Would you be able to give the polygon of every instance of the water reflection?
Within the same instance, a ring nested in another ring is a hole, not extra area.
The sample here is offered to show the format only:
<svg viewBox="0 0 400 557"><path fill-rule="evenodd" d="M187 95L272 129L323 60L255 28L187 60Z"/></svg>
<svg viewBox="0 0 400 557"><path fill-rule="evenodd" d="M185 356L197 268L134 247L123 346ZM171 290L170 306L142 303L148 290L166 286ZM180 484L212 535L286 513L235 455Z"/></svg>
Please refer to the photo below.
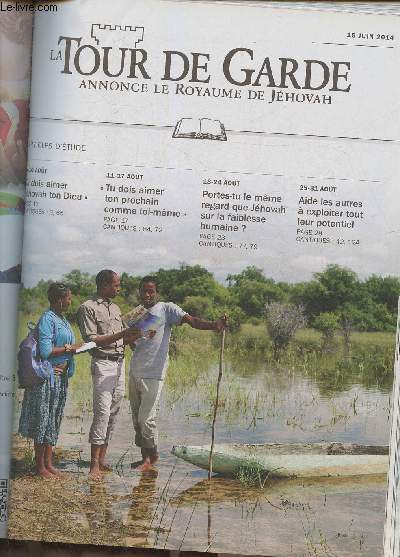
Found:
<svg viewBox="0 0 400 557"><path fill-rule="evenodd" d="M224 502L229 502L237 505L250 502L252 503L273 498L289 497L313 497L321 495L344 493L366 493L372 489L380 489L386 485L386 474L382 474L363 476L302 479L296 478L276 478L268 481L262 489L255 487L244 487L237 481L215 476L211 482L203 479L170 500L171 505L184 505L191 506L194 502L214 505ZM282 506L276 504L276 508L282 510Z"/></svg>
<svg viewBox="0 0 400 557"><path fill-rule="evenodd" d="M131 494L131 502L125 522L126 525L131 527L135 534L134 539L136 545L142 545L145 547L149 547L149 532L155 528L153 524L156 513L155 504L157 498L157 487L156 482L158 475L158 470L153 470L142 474L139 479L138 485L133 488ZM131 546L129 535L126 539L126 544Z"/></svg>
<svg viewBox="0 0 400 557"><path fill-rule="evenodd" d="M101 528L103 529L109 527L114 520L114 517L110 503L109 496L104 482L100 481L96 482L91 482L89 486L88 501L88 507L86 515L90 531L94 532Z"/></svg>
<svg viewBox="0 0 400 557"><path fill-rule="evenodd" d="M74 541L86 540L89 531L92 543L208 551L214 552L286 555L359 555L363 557L379 554L383 527L386 483L383 477L318 481L290 480L269 482L264 489L246 488L236 481L219 478L207 481L205 472L174 458L169 451L176 444L201 445L210 441L210 412L215 392L215 362L210 358L208 366L181 392L166 390L159 417L161 459L156 473L141 475L131 471L128 462L139 459L139 450L131 445L133 436L128 400L124 401L117 430L110 445L109 454L120 475L109 474L98 484L88 483L86 465L89 458L87 436L91 421L90 400L90 376L72 382L60 438L60 447L82 451L72 471L80 471L77 488L87 494ZM360 367L341 384L341 376L323 362L307 370L290 367L271 366L262 357L228 358L224 380L216 434L219 443L246 443L335 441L382 445L387 443L389 432L389 394L374 381L369 372L361 382ZM66 531L71 516L65 507Z"/></svg>

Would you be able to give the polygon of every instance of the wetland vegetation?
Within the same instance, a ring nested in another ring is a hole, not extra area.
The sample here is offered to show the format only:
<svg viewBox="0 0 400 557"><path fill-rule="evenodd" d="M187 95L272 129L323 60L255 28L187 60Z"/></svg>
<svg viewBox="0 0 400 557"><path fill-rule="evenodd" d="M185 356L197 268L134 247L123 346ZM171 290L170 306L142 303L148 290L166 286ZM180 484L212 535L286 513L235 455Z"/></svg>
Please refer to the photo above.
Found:
<svg viewBox="0 0 400 557"><path fill-rule="evenodd" d="M219 336L177 326L171 339L170 362L159 418L161 458L157 473L145 477L131 471L130 462L137 460L127 399L110 449L115 472L107 475L99 485L87 480L89 449L87 437L91 416L90 356L78 356L76 372L72 379L57 453L67 476L60 482L42 482L29 476L32 454L30 445L16 435L14 449L15 457L10 535L16 537L80 542L210 551L216 552L305 556L377 555L380 551L384 514L386 479L380 478L311 482L269 480L261 476L256 466L239 471L237 480L213 478L211 488L205 473L170 455L173 444L205 444L209 442L218 366ZM186 310L212 319L226 310L231 319L231 329L227 334L224 372L218 411L217 441L245 443L337 441L384 445L388 440L397 300L399 281L394 278L371 277L361 282L352 271L332 266L306 283L289 285L272 281L253 267L228 278L226 286L220 284L203 268L184 266L180 269L158 271L163 298L179 303ZM283 350L277 350L267 328L265 307L272 303L302 306L308 324L294 333ZM48 285L40 282L36 289L24 290L21 307L20 338L26 334L26 322L36 320L46 305L43 295ZM92 294L92 277L74 271L64 278L72 284L75 299L70 321L80 301ZM137 278L123 274L123 292L118 302L124 311L136 304Z"/></svg>

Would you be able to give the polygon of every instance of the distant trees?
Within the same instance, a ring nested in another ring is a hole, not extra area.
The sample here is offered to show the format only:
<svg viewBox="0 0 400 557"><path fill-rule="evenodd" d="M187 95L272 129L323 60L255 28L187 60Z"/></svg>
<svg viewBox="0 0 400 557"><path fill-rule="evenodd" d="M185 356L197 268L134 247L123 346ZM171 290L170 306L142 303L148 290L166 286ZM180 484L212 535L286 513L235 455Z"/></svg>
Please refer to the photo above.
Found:
<svg viewBox="0 0 400 557"><path fill-rule="evenodd" d="M121 281L121 288L123 293L126 298L132 298L136 299L139 286L140 282L140 277L132 276L125 272L123 272L120 277Z"/></svg>
<svg viewBox="0 0 400 557"><path fill-rule="evenodd" d="M392 312L396 314L397 308L400 282L399 278L390 276L383 277L375 275L373 275L365 281L365 287L371 298L377 304L386 306L388 309L391 308Z"/></svg>
<svg viewBox="0 0 400 557"><path fill-rule="evenodd" d="M96 288L95 285L95 277L86 272L75 269L63 276L62 282L63 282L69 286L73 295L86 296L90 296Z"/></svg>
<svg viewBox="0 0 400 557"><path fill-rule="evenodd" d="M227 279L228 283L228 288L237 300L237 303L246 316L253 317L262 317L265 312L265 306L273 302L283 302L286 298L286 293L274 280L265 277L262 270L251 265L239 274L233 275L228 275Z"/></svg>
<svg viewBox="0 0 400 557"><path fill-rule="evenodd" d="M314 274L311 281L294 285L290 296L291 302L303 304L311 326L317 326L321 322L316 317L326 313L334 314L340 324L342 332L346 334L351 329L362 331L393 331L396 325L397 305L397 300L400 293L400 280L396 277L378 277L374 275L370 277L364 282L359 280L356 273L349 269L336 265L328 265L325 270Z"/></svg>
<svg viewBox="0 0 400 557"><path fill-rule="evenodd" d="M185 310L191 315L198 317L211 315L213 309L211 300L205 296L187 296L184 301Z"/></svg>
<svg viewBox="0 0 400 557"><path fill-rule="evenodd" d="M328 346L334 331L339 330L348 342L352 330L367 331L393 331L396 325L397 301L400 291L400 280L396 277L382 277L373 275L362 281L352 269L335 265L328 265L323 271L315 273L310 281L293 283L277 282L266 276L262 270L254 266L249 266L239 273L228 275L225 284L218 282L210 271L199 265L182 265L173 269L160 269L152 273L158 282L161 299L175 302L190 313L213 319L224 312L228 313L231 327L236 330L245 321L262 322L266 317L266 308L279 307L274 305L302 307L309 326L314 327L321 332ZM95 279L91 274L74 269L61 279L71 286L74 298L68 317L73 320L77 307L95 291ZM21 310L28 314L37 314L47 306L47 289L50 281L41 280L34 288L23 289L21 297ZM138 288L141 277L123 272L121 276L121 293L117 300L124 311L138 303Z"/></svg>
<svg viewBox="0 0 400 557"><path fill-rule="evenodd" d="M312 319L321 313L330 312L334 312L341 306L347 303L354 301L357 296L358 283L357 274L348 269L335 265L328 265L326 269L322 272L314 273L312 280L304 284L294 292L295 301L304 305L307 315Z"/></svg>
<svg viewBox="0 0 400 557"><path fill-rule="evenodd" d="M40 280L36 286L32 288L26 288L22 289L20 296L20 309L23 313L28 314L35 314L41 312L48 304L47 295L47 291L49 284L53 281L48 281Z"/></svg>

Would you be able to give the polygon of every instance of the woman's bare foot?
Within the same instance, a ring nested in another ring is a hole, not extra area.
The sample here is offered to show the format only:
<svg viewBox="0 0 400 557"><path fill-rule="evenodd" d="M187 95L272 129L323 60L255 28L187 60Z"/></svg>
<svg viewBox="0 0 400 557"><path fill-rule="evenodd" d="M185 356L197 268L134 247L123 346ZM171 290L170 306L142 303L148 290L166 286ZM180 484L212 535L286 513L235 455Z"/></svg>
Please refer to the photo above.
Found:
<svg viewBox="0 0 400 557"><path fill-rule="evenodd" d="M37 468L36 473L39 476L44 479L55 479L55 475L50 472L47 468L43 467L44 468L40 467L42 468Z"/></svg>
<svg viewBox="0 0 400 557"><path fill-rule="evenodd" d="M62 472L57 469L51 464L46 464L46 469L53 475L58 478L60 478L63 476Z"/></svg>

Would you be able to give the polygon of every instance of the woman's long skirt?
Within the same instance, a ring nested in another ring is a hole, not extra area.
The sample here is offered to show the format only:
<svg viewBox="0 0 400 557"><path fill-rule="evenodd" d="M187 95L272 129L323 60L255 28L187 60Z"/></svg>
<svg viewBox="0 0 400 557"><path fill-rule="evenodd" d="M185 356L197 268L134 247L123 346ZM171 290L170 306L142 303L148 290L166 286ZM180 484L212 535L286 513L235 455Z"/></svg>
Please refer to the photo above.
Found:
<svg viewBox="0 0 400 557"><path fill-rule="evenodd" d="M54 384L52 387L50 378L40 385L30 388L25 389L19 424L19 433L24 436L34 439L36 443L41 444L56 445L58 437L67 395L68 381L67 373L60 375L55 375L54 380Z"/></svg>

